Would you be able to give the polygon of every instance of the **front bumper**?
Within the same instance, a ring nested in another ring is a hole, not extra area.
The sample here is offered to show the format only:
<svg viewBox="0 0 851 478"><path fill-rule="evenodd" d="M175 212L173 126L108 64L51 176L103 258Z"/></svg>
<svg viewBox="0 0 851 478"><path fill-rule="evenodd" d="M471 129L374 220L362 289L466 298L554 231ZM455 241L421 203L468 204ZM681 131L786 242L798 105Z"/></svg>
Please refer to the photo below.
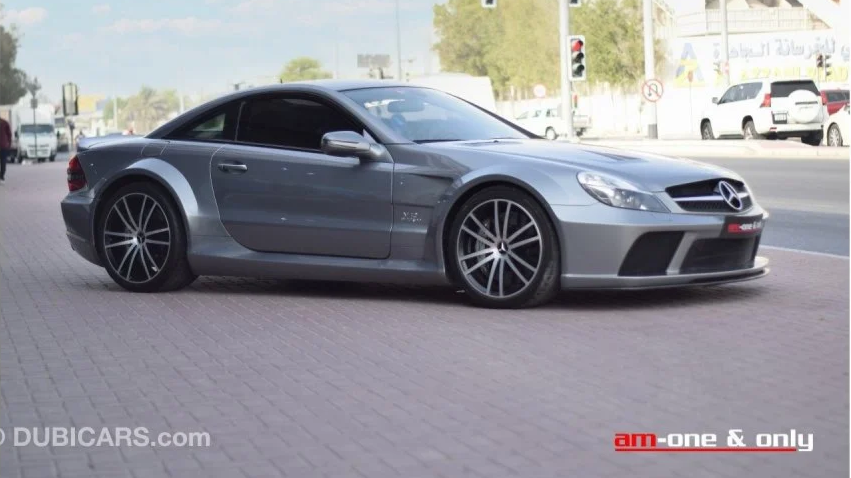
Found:
<svg viewBox="0 0 851 478"><path fill-rule="evenodd" d="M756 205L741 213L733 215L710 214L656 213L616 208L600 204L585 206L553 206L558 219L562 244L562 268L561 285L563 289L620 289L653 288L716 284L761 278L768 273L768 259L756 256L763 228L732 234L728 232L729 222L764 223L769 214Z"/></svg>

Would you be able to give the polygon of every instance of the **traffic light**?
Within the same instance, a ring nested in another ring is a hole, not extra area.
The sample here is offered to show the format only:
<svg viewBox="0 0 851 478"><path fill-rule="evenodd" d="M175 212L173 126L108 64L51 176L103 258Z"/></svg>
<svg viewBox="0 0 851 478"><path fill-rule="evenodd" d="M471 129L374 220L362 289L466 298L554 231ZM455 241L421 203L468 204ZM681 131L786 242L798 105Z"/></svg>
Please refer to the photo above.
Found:
<svg viewBox="0 0 851 478"><path fill-rule="evenodd" d="M824 65L824 57L820 52L816 57L816 64L817 68L822 68Z"/></svg>
<svg viewBox="0 0 851 478"><path fill-rule="evenodd" d="M569 41L571 60L571 68L570 77L571 81L582 81L586 79L586 66L585 43L585 38L581 35L576 36L571 36Z"/></svg>
<svg viewBox="0 0 851 478"><path fill-rule="evenodd" d="M827 77L832 75L831 59L831 55L825 55L823 59L824 66L825 70L825 79L827 79Z"/></svg>
<svg viewBox="0 0 851 478"><path fill-rule="evenodd" d="M482 6L484 8L496 8L497 4L497 0L481 0Z"/></svg>

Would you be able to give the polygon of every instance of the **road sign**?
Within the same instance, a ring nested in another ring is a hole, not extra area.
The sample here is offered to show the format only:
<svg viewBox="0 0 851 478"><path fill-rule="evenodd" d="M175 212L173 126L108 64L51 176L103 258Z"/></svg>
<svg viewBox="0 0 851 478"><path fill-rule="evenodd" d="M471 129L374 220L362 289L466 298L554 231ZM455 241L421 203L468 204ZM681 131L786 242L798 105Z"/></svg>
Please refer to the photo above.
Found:
<svg viewBox="0 0 851 478"><path fill-rule="evenodd" d="M390 64L390 54L357 54L357 68L388 68Z"/></svg>
<svg viewBox="0 0 851 478"><path fill-rule="evenodd" d="M533 92L536 98L544 98L546 95L546 87L542 84L538 84L533 87Z"/></svg>
<svg viewBox="0 0 851 478"><path fill-rule="evenodd" d="M652 102L656 102L662 97L664 89L662 82L657 79L652 79L645 81L642 87L642 96L648 101Z"/></svg>

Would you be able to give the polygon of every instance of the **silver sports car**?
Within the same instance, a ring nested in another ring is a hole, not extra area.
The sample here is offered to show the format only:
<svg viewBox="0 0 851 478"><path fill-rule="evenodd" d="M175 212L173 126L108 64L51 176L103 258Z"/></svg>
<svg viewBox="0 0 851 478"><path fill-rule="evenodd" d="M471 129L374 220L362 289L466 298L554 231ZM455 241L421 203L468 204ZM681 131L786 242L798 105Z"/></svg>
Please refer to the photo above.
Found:
<svg viewBox="0 0 851 478"><path fill-rule="evenodd" d="M69 193L60 205L72 248L86 259L105 268L114 281L132 292L172 291L188 285L199 275L236 276L455 285L464 289L473 303L489 307L526 307L544 303L561 289L642 288L713 284L754 279L767 274L767 260L756 255L766 214L742 178L730 171L692 161L545 140L473 104L437 90L384 81L323 81L280 85L236 92L191 110L144 137L91 138L83 141L67 170Z"/></svg>

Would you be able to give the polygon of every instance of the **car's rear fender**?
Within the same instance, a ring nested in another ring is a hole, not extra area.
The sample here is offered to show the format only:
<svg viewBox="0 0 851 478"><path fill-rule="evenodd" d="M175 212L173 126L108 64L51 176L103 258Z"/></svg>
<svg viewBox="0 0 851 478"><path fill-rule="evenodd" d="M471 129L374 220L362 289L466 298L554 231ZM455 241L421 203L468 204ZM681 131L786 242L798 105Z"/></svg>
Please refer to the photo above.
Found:
<svg viewBox="0 0 851 478"><path fill-rule="evenodd" d="M166 189L173 199L176 206L183 219L188 231L193 229L193 220L198 217L198 201L187 179L172 165L158 158L141 158L118 171L98 183L93 189L95 199L92 220L93 239L96 237L94 233L99 218L102 213L102 206L115 191L127 184L137 181L146 181L154 183ZM186 240L191 241L191 235Z"/></svg>

